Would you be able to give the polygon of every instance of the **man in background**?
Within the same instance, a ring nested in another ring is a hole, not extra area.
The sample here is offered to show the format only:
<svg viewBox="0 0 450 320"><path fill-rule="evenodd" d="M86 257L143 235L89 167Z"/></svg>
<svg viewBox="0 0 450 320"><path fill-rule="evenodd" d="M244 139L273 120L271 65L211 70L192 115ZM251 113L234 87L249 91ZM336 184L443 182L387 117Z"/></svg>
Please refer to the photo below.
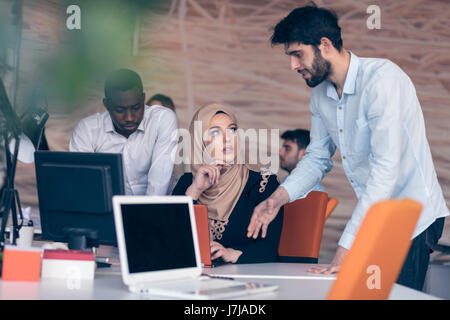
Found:
<svg viewBox="0 0 450 320"><path fill-rule="evenodd" d="M279 155L280 159L280 168L286 171L290 174L296 167L298 163L302 160L306 153L306 150L310 142L310 131L303 129L297 129L293 130L287 130L282 134L281 139L283 140ZM326 192L320 182L311 190ZM286 177L280 180L284 181Z"/></svg>
<svg viewBox="0 0 450 320"><path fill-rule="evenodd" d="M175 106L173 100L169 97L165 95L159 93L154 95L147 101L147 105L151 106L156 105L164 106L165 107L170 109L175 112Z"/></svg>
<svg viewBox="0 0 450 320"><path fill-rule="evenodd" d="M147 102L147 106L162 106L170 109L176 113L175 105L173 101L170 97L163 94L157 93L150 98ZM178 181L180 177L184 174L185 170L185 165L182 163L175 163L170 180L168 189L168 193L171 194L171 193ZM177 154L180 154L181 150L181 146L178 142ZM179 141L181 141L181 136Z"/></svg>

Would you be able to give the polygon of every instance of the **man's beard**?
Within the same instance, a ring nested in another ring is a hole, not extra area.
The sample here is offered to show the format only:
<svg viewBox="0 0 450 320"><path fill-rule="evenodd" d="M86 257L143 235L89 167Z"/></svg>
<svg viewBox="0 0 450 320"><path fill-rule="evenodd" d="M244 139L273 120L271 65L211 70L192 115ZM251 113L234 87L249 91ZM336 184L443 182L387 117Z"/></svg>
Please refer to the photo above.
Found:
<svg viewBox="0 0 450 320"><path fill-rule="evenodd" d="M292 167L286 162L282 161L280 158L279 163L280 168L288 172L289 173L291 173L294 168L295 170L296 165Z"/></svg>
<svg viewBox="0 0 450 320"><path fill-rule="evenodd" d="M313 46L315 54L314 59L312 65L312 71L307 70L311 75L311 79L305 79L308 86L312 88L316 86L328 78L331 69L331 65L329 61L325 60L322 56L320 50L315 46Z"/></svg>

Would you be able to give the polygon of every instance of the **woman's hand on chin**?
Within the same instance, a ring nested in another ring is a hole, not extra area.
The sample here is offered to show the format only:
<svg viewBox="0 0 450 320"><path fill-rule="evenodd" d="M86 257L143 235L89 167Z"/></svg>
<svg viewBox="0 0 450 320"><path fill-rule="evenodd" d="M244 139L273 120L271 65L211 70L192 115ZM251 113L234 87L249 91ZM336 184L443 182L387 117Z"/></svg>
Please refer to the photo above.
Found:
<svg viewBox="0 0 450 320"><path fill-rule="evenodd" d="M196 175L190 187L186 190L186 195L191 196L195 200L197 200L201 193L208 189L213 185L218 183L220 179L220 172L223 167L227 167L230 165L225 162L217 160L210 164L205 164L201 166L198 170Z"/></svg>

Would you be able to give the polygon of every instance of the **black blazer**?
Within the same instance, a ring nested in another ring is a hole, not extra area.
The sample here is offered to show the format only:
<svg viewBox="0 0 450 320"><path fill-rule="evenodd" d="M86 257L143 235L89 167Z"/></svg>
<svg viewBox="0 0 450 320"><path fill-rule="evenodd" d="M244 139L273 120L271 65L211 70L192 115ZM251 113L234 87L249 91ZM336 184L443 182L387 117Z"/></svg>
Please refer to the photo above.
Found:
<svg viewBox="0 0 450 320"><path fill-rule="evenodd" d="M274 220L269 224L266 236L263 240L260 234L257 239L247 238L247 230L254 208L261 202L269 197L279 185L275 175L271 175L264 191L260 192L262 178L261 174L250 170L247 183L240 197L229 218L229 222L222 234L222 240L215 240L222 244L226 248L232 248L243 252L236 263L252 263L273 262L277 261L278 255L278 250L283 220L283 206ZM179 180L172 193L174 195L185 195L186 190L192 183L193 176L192 173L185 173Z"/></svg>

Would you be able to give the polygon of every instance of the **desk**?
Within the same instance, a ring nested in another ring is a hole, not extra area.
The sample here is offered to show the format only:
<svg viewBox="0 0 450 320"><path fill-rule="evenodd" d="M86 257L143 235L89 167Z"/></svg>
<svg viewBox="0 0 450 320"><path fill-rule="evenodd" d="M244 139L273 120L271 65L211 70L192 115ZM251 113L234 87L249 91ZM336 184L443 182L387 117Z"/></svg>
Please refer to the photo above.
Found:
<svg viewBox="0 0 450 320"><path fill-rule="evenodd" d="M238 265L225 265L215 268L204 269L205 273L224 276L231 276L242 281L253 281L257 280L265 283L276 284L280 287L276 292L265 294L248 296L253 300L275 300L279 299L288 300L318 300L325 299L333 282L334 276L314 275L309 274L305 271L312 266L318 266L309 264L277 263L268 263L266 264ZM140 296L129 292L122 281L119 265L104 269L98 269L94 281L82 280L77 287L65 280L53 279L42 279L38 283L24 282L0 281L0 299L35 299L46 300L50 299L67 300L115 300L146 299L162 299L158 297ZM437 298L403 286L395 284L389 298L395 300L399 299L424 300L437 299ZM237 299L242 300L242 296Z"/></svg>
<svg viewBox="0 0 450 320"><path fill-rule="evenodd" d="M208 268L203 271L208 274L232 277L241 281L254 281L257 279L263 282L272 284L278 284L280 288L273 299L298 300L322 300L326 298L329 291L335 278L335 275L321 275L312 274L307 272L308 269L315 266L322 266L318 264L281 263L263 263L265 264L231 265L225 265L215 268ZM434 300L439 298L409 288L398 284L394 284L389 299L392 300Z"/></svg>

